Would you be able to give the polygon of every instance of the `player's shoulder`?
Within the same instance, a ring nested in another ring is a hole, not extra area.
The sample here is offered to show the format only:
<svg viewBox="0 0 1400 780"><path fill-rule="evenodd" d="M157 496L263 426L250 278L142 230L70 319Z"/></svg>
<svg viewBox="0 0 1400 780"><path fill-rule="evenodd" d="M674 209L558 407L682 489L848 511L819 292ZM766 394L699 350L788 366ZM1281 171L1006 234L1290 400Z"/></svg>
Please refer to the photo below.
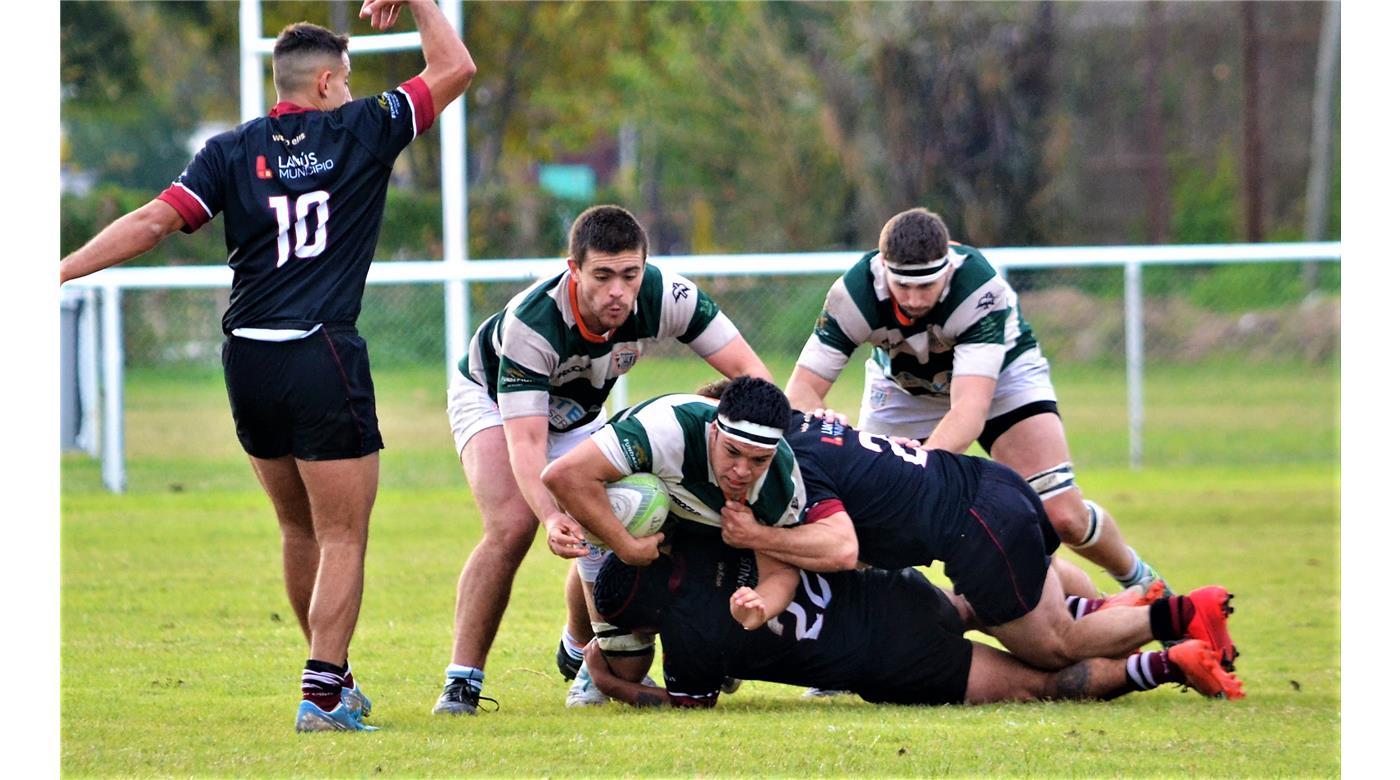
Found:
<svg viewBox="0 0 1400 780"><path fill-rule="evenodd" d="M874 324L878 319L878 306L879 296L874 260L879 254L877 249L866 253L834 283L827 298L839 298L857 309L868 323ZM828 300L829 307L836 302Z"/></svg>
<svg viewBox="0 0 1400 780"><path fill-rule="evenodd" d="M1007 287L1004 278L999 275L996 269L977 248L955 243L949 247L951 260L954 264L954 270L950 284L949 298L960 301L980 291L985 293L989 285L999 290Z"/></svg>
<svg viewBox="0 0 1400 780"><path fill-rule="evenodd" d="M682 427L706 423L713 419L717 413L718 402L708 397L689 393L673 393L658 396L638 404L625 413L624 417L635 417L644 421L668 422L673 421Z"/></svg>
<svg viewBox="0 0 1400 780"><path fill-rule="evenodd" d="M566 328L559 299L565 284L567 273L561 273L556 276L540 280L511 298L504 308L503 313L507 322L519 321L539 333L561 331Z"/></svg>

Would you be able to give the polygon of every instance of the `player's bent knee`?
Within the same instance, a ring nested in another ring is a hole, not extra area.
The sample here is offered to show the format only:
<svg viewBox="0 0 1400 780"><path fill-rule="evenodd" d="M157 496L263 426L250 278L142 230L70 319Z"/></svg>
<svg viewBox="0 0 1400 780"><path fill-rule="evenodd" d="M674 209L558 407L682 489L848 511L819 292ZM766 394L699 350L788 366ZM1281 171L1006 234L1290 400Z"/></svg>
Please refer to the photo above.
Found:
<svg viewBox="0 0 1400 780"><path fill-rule="evenodd" d="M1074 536L1068 543L1070 547L1077 550L1091 547L1099 541L1105 524L1105 515L1101 507L1091 500L1083 499L1082 504L1085 512L1079 516L1083 518L1079 525L1084 529L1078 535L1078 540L1074 542ZM1056 523L1057 530L1060 527Z"/></svg>
<svg viewBox="0 0 1400 780"><path fill-rule="evenodd" d="M605 656L616 657L631 657L648 655L654 651L655 635L650 633L638 633L619 628L603 622L593 622L593 629L601 651Z"/></svg>

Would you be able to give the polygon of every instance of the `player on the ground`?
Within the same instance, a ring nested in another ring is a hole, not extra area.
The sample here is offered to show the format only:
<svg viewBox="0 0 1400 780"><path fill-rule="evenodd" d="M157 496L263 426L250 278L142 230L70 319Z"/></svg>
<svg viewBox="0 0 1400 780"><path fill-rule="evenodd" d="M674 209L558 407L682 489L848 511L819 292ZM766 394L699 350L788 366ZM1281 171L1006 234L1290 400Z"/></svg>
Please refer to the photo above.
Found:
<svg viewBox="0 0 1400 780"><path fill-rule="evenodd" d="M467 560L458 582L453 648L444 689L432 711L441 714L475 714L484 680L484 665L509 600L512 582L541 522L548 530L551 548L567 539L567 557L585 556L578 565L582 570L600 564L602 554L585 546L577 524L562 511L539 478L546 464L567 452L603 424L602 407L618 377L660 343L673 339L685 344L726 377L769 374L760 359L710 297L685 278L648 264L647 233L631 213L617 206L595 206L579 216L570 229L568 271L529 287L481 325L448 390L448 412L458 456L482 516L483 536ZM570 615L557 656L566 678L577 671L590 630L583 589L572 569L568 579ZM575 682L569 701L583 694L587 679Z"/></svg>
<svg viewBox="0 0 1400 780"><path fill-rule="evenodd" d="M1046 699L1108 698L1169 683L1182 683L1210 697L1243 698L1239 679L1224 670L1203 642L1192 639L1165 651L1133 653L1125 659L1089 658L1057 672L1038 671L995 648L966 640L958 614L943 593L913 568L894 571L871 569L830 574L794 573L802 581L795 598L780 612L750 600L757 577L752 555L707 540L690 539L645 568L630 566L609 555L595 585L595 601L605 618L621 628L659 633L664 647L665 689L635 684L607 650L591 645L586 658L596 684L610 697L639 706L713 707L725 676L852 691L871 702L910 704L968 704Z"/></svg>
<svg viewBox="0 0 1400 780"><path fill-rule="evenodd" d="M221 212L234 277L230 305L223 318L225 379L238 437L276 511L281 529L285 587L309 645L296 730L372 730L361 721L371 706L354 681L347 654L361 604L368 524L378 485L380 438L367 350L355 327L384 212L385 196L394 160L470 82L476 70L471 56L437 6L428 0L366 0L360 12L377 30L392 27L403 5L409 7L420 33L426 68L391 91L353 101L347 37L304 21L282 29L271 55L278 102L267 115L211 138L176 181L155 199L113 223L60 264L61 281L77 278L145 253L174 231L193 232Z"/></svg>
<svg viewBox="0 0 1400 780"><path fill-rule="evenodd" d="M802 471L806 496L801 527L777 530L754 521L744 506L724 509L723 539L733 546L753 549L805 570L834 571L855 568L857 561L891 570L943 561L957 592L965 597L985 629L1021 660L1043 669L1060 669L1086 657L1115 657L1152 639L1171 642L1185 635L1206 640L1228 669L1237 654L1226 627L1230 595L1214 585L1139 608L1104 611L1073 622L1063 607L1066 595L1049 557L1060 543L1038 497L1022 478L1003 465L985 459L913 447L830 420L793 413L785 437Z"/></svg>
<svg viewBox="0 0 1400 780"><path fill-rule="evenodd" d="M606 485L634 472L648 472L665 482L672 500L671 514L692 532L718 537L725 507L747 506L754 521L775 527L794 524L805 497L798 468L781 434L791 410L781 389L767 380L744 376L730 382L718 400L687 394L666 395L641 403L623 412L544 471L543 482L564 509L578 524L550 531L550 549L566 557L581 539L576 525L588 529L625 562L643 565L657 558L661 533L634 539L613 514L606 495ZM594 610L595 633L608 652L632 656L629 662L644 671L651 663L651 643L608 625ZM758 566L766 575L768 567L783 565L759 554ZM596 576L596 567L586 571L585 582L591 585Z"/></svg>
<svg viewBox="0 0 1400 780"><path fill-rule="evenodd" d="M976 440L993 459L1007 465L1024 477L1039 494L1057 534L1073 550L1103 568L1123 586L1145 588L1160 576L1125 543L1115 520L1104 508L1082 496L1075 476L1046 361L1028 323L1021 316L1017 295L976 248L951 243L941 217L920 207L897 214L882 228L878 250L868 253L831 287L821 313L785 388L795 408L810 411L818 407L859 344L874 345L865 367L865 387L857 427L870 432L921 440L926 448L962 453Z"/></svg>

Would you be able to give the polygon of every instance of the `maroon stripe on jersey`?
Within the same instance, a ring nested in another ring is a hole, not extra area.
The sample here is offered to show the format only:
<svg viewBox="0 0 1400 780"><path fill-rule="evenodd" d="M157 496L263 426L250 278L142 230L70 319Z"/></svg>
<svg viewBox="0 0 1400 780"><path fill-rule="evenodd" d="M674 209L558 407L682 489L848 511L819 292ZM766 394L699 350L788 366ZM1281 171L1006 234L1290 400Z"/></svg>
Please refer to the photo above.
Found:
<svg viewBox="0 0 1400 780"><path fill-rule="evenodd" d="M196 198L180 186L176 184L172 184L156 198L167 203L175 209L185 223L185 232L192 232L210 220L209 214Z"/></svg>
<svg viewBox="0 0 1400 780"><path fill-rule="evenodd" d="M415 128L415 135L421 134L430 128L435 118L433 102L430 91L421 77L417 76L399 86L412 102L414 112Z"/></svg>
<svg viewBox="0 0 1400 780"><path fill-rule="evenodd" d="M803 524L815 522L838 513L846 511L843 503L838 499L831 498L819 501L808 508L802 519Z"/></svg>

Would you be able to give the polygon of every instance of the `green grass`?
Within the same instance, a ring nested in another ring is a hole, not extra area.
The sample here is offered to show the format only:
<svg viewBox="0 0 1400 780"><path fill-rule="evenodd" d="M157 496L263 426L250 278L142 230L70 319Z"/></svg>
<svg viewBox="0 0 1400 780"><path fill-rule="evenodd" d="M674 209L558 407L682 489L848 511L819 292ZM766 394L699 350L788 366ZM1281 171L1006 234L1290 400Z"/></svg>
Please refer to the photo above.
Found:
<svg viewBox="0 0 1400 780"><path fill-rule="evenodd" d="M711 712L566 711L552 656L563 614L560 593L563 565L538 542L524 565L487 670L489 694L503 700L502 711L453 721L428 715L448 656L455 577L479 534L479 518L452 456L437 369L377 374L387 449L367 564L367 591L353 652L356 671L376 703L377 734L296 736L290 729L304 644L282 592L276 524L233 438L217 373L133 373L127 390L130 492L118 497L101 492L97 466L81 456L64 456L62 476L62 770L69 775L532 775L777 775L1330 776L1340 774L1340 594L1336 368L1233 366L1153 370L1148 378L1147 470L1127 470L1121 370L1056 367L1056 381L1083 484L1119 518L1129 539L1181 589L1218 581L1237 593L1232 624L1248 699L1230 704L1164 689L1107 703L1008 705L968 709L876 707L856 701L804 701L793 688L751 683ZM666 389L689 389L707 374L694 360L642 363L630 384L634 401ZM842 382L835 405L854 413L858 389Z"/></svg>

